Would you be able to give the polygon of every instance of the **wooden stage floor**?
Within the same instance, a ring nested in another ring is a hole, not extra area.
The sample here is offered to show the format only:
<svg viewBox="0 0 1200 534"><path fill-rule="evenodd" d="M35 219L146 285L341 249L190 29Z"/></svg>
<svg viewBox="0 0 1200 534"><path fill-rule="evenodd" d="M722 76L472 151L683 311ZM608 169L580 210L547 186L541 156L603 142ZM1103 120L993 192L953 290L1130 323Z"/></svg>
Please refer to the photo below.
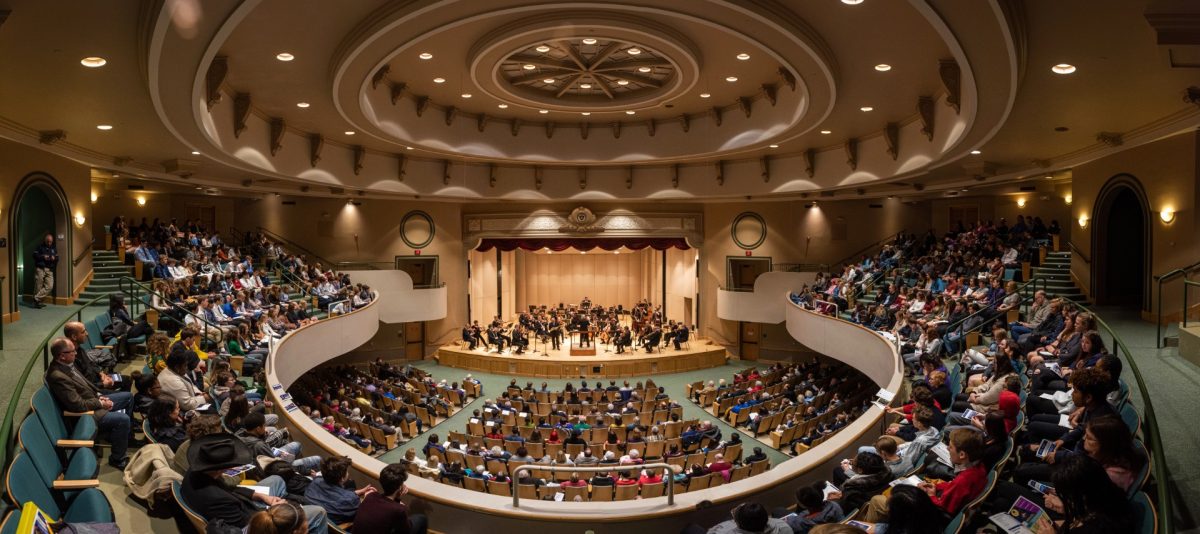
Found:
<svg viewBox="0 0 1200 534"><path fill-rule="evenodd" d="M680 351L670 346L650 355L641 349L618 354L608 345L598 344L595 356L571 356L568 344L564 343L560 350L551 350L546 345L545 356L542 350L529 350L520 355L509 352L499 353L480 346L473 350L458 342L440 347L437 356L440 365L497 374L530 377L559 378L591 377L602 378L631 377L673 373L716 367L726 364L727 353L723 346L709 344L707 339L694 339ZM544 349L539 343L537 349Z"/></svg>

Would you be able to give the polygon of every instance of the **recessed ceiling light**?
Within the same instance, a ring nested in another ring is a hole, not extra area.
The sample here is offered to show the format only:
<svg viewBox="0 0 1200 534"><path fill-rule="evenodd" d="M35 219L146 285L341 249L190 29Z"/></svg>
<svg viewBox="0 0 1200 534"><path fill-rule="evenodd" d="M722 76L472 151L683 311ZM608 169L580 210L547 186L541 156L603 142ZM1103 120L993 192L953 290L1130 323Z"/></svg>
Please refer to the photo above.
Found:
<svg viewBox="0 0 1200 534"><path fill-rule="evenodd" d="M344 134L347 135L355 135L356 132L354 131L345 131Z"/></svg>
<svg viewBox="0 0 1200 534"><path fill-rule="evenodd" d="M708 93L700 93L699 96L701 98L710 98L712 94Z"/></svg>
<svg viewBox="0 0 1200 534"><path fill-rule="evenodd" d="M413 150L413 147L409 146L408 146L404 148L406 148L406 150Z"/></svg>
<svg viewBox="0 0 1200 534"><path fill-rule="evenodd" d="M106 131L113 129L113 125L103 124L99 124L101 125L97 125L97 129L101 130Z"/></svg>
<svg viewBox="0 0 1200 534"><path fill-rule="evenodd" d="M630 81L626 80L618 80L617 83L618 85L623 86L628 85Z"/></svg>
<svg viewBox="0 0 1200 534"><path fill-rule="evenodd" d="M524 64L522 68L526 70L532 70L536 69L536 66L532 64Z"/></svg>
<svg viewBox="0 0 1200 534"><path fill-rule="evenodd" d="M629 110L624 112L628 115L633 115L637 112L633 110Z"/></svg>
<svg viewBox="0 0 1200 534"><path fill-rule="evenodd" d="M436 83L440 84L445 82L446 81L445 79L440 77L437 77L433 79L433 82Z"/></svg>
<svg viewBox="0 0 1200 534"><path fill-rule="evenodd" d="M729 76L724 79L728 82L734 82L738 81L738 78L735 76Z"/></svg>
<svg viewBox="0 0 1200 534"><path fill-rule="evenodd" d="M96 56L90 56L84 58L80 61L83 66L91 68L96 68L104 66L107 62L105 58Z"/></svg>
<svg viewBox="0 0 1200 534"><path fill-rule="evenodd" d="M420 53L418 57L423 60L428 60L433 58L433 54L432 54L428 52L422 52L424 53Z"/></svg>
<svg viewBox="0 0 1200 534"><path fill-rule="evenodd" d="M828 135L832 133L831 130L822 130L821 129L820 134L824 135Z"/></svg>
<svg viewBox="0 0 1200 534"><path fill-rule="evenodd" d="M593 38L584 38L583 40L582 38L582 43L586 45L593 45L597 43L597 39Z"/></svg>
<svg viewBox="0 0 1200 534"><path fill-rule="evenodd" d="M652 71L652 68L644 66L638 68L638 71L644 73L648 73Z"/></svg>
<svg viewBox="0 0 1200 534"><path fill-rule="evenodd" d="M276 59L283 62L289 62L295 59L295 57L293 54L286 52L281 52L276 55Z"/></svg>
<svg viewBox="0 0 1200 534"><path fill-rule="evenodd" d="M860 110L864 112L868 112L873 111L874 108L870 106L862 106L864 107L860 107Z"/></svg>
<svg viewBox="0 0 1200 534"><path fill-rule="evenodd" d="M777 144L772 144L768 147L773 149L775 148L779 148L779 145Z"/></svg>
<svg viewBox="0 0 1200 534"><path fill-rule="evenodd" d="M310 107L310 104L306 102L299 102L295 105L300 108L306 108Z"/></svg>
<svg viewBox="0 0 1200 534"><path fill-rule="evenodd" d="M629 48L626 52L630 55L638 55L642 53L642 50L638 48L634 47L633 48Z"/></svg>
<svg viewBox="0 0 1200 534"><path fill-rule="evenodd" d="M591 112L581 112L581 115L586 116L590 116L591 114Z"/></svg>
<svg viewBox="0 0 1200 534"><path fill-rule="evenodd" d="M1060 63L1053 66L1051 69L1054 73L1059 74L1069 74L1073 73L1078 69L1073 65L1064 63Z"/></svg>
<svg viewBox="0 0 1200 534"><path fill-rule="evenodd" d="M587 83L582 83L584 84L580 84L580 88L585 89L589 89L593 86L591 84Z"/></svg>
<svg viewBox="0 0 1200 534"><path fill-rule="evenodd" d="M538 111L541 114L548 114L550 110L542 109Z"/></svg>
<svg viewBox="0 0 1200 534"><path fill-rule="evenodd" d="M735 57L739 60L743 60L744 61L750 59L750 55L746 53L740 53Z"/></svg>
<svg viewBox="0 0 1200 534"><path fill-rule="evenodd" d="M540 53L544 53L549 52L551 48L549 46L545 45L541 45L537 47L536 46L535 50Z"/></svg>
<svg viewBox="0 0 1200 534"><path fill-rule="evenodd" d="M498 104L498 108L501 109L505 109L509 107L507 106L509 105L501 103L503 104Z"/></svg>
<svg viewBox="0 0 1200 534"><path fill-rule="evenodd" d="M980 150L976 149L977 150L972 150L971 149L970 154L975 155L980 155L982 152Z"/></svg>
<svg viewBox="0 0 1200 534"><path fill-rule="evenodd" d="M967 188L962 188L961 191L963 192L967 192L970 190Z"/></svg>
<svg viewBox="0 0 1200 534"><path fill-rule="evenodd" d="M860 4L865 0L841 0L843 4L850 5L856 5Z"/></svg>
<svg viewBox="0 0 1200 534"><path fill-rule="evenodd" d="M462 98L467 99L471 98L473 95L470 93L465 93L461 94L461 96Z"/></svg>
<svg viewBox="0 0 1200 534"><path fill-rule="evenodd" d="M876 71L885 72L891 70L892 67L888 64L879 64L874 67Z"/></svg>
<svg viewBox="0 0 1200 534"><path fill-rule="evenodd" d="M198 151L191 151L191 154L194 155L199 155L202 154Z"/></svg>
<svg viewBox="0 0 1200 534"><path fill-rule="evenodd" d="M551 84L555 83L555 79L551 78L547 78L542 80L544 84Z"/></svg>

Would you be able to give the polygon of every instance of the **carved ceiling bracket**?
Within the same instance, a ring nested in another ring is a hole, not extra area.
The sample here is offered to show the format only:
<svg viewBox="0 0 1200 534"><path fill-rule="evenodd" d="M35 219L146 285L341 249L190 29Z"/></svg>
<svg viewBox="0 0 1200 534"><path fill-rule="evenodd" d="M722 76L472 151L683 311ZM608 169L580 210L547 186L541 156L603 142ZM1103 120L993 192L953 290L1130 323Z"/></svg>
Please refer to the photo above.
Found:
<svg viewBox="0 0 1200 534"><path fill-rule="evenodd" d="M66 139L66 131L59 129L54 130L43 130L39 132L39 142L48 145L52 145Z"/></svg>
<svg viewBox="0 0 1200 534"><path fill-rule="evenodd" d="M451 162L448 160L442 160L443 168L442 172L443 176L443 185L449 185L451 177Z"/></svg>
<svg viewBox="0 0 1200 534"><path fill-rule="evenodd" d="M309 141L310 163L313 168L315 168L320 160L324 144L324 139L322 135L317 133L309 134Z"/></svg>
<svg viewBox="0 0 1200 534"><path fill-rule="evenodd" d="M396 83L391 86L390 96L391 94L391 102L394 106L402 96L407 90L407 83Z"/></svg>
<svg viewBox="0 0 1200 534"><path fill-rule="evenodd" d="M615 121L611 123L612 132L615 138L619 139L621 134L621 122Z"/></svg>
<svg viewBox="0 0 1200 534"><path fill-rule="evenodd" d="M722 123L722 116L723 110L719 107L714 107L711 109L711 113L716 125L719 127Z"/></svg>
<svg viewBox="0 0 1200 534"><path fill-rule="evenodd" d="M553 136L555 128L555 123L551 121L545 123L545 134L547 139L551 139Z"/></svg>
<svg viewBox="0 0 1200 534"><path fill-rule="evenodd" d="M633 185L634 175L634 166L628 166L626 174L626 185L627 189L632 189Z"/></svg>
<svg viewBox="0 0 1200 534"><path fill-rule="evenodd" d="M543 169L540 167L534 167L534 182L535 190L541 190L543 185Z"/></svg>
<svg viewBox="0 0 1200 534"><path fill-rule="evenodd" d="M421 117L426 110L430 106L430 101L429 97L425 96L418 96L415 100L415 109L418 117Z"/></svg>
<svg viewBox="0 0 1200 534"><path fill-rule="evenodd" d="M813 178L815 175L815 149L810 148L803 151L803 157L805 165L805 172L809 178Z"/></svg>
<svg viewBox="0 0 1200 534"><path fill-rule="evenodd" d="M899 147L898 146L898 138L899 128L896 123L887 123L884 130L884 137L887 147L887 153L893 160L897 160Z"/></svg>
<svg viewBox="0 0 1200 534"><path fill-rule="evenodd" d="M723 160L719 160L714 163L715 170L717 183L719 186L723 186L725 182L725 163Z"/></svg>
<svg viewBox="0 0 1200 534"><path fill-rule="evenodd" d="M246 122L251 111L251 97L249 93L239 93L235 96L234 107L234 132L235 138L239 137L242 132L246 129Z"/></svg>
<svg viewBox="0 0 1200 534"><path fill-rule="evenodd" d="M738 97L738 103L741 108L744 112L746 117L750 119L752 112L752 99L748 97Z"/></svg>
<svg viewBox="0 0 1200 534"><path fill-rule="evenodd" d="M648 129L648 133L650 137L655 137L657 121L652 118L648 120L647 125Z"/></svg>
<svg viewBox="0 0 1200 534"><path fill-rule="evenodd" d="M846 141L844 146L847 158L847 163L851 170L856 170L858 161L858 140L855 138L851 138Z"/></svg>
<svg viewBox="0 0 1200 534"><path fill-rule="evenodd" d="M479 114L476 120L477 124L477 129L480 133L484 132L489 119L488 115L484 114Z"/></svg>
<svg viewBox="0 0 1200 534"><path fill-rule="evenodd" d="M762 90L764 95L767 99L770 104L774 107L777 102L777 86L773 84L762 84Z"/></svg>
<svg viewBox="0 0 1200 534"><path fill-rule="evenodd" d="M387 75L390 70L390 65L385 64L372 76L371 85L373 90L377 88L379 84L385 80Z"/></svg>
<svg viewBox="0 0 1200 534"><path fill-rule="evenodd" d="M1183 101L1200 107L1200 87L1196 86L1190 86L1184 90Z"/></svg>
<svg viewBox="0 0 1200 534"><path fill-rule="evenodd" d="M690 116L686 114L682 114L679 118L683 133L689 132L690 128Z"/></svg>
<svg viewBox="0 0 1200 534"><path fill-rule="evenodd" d="M582 190L586 189L588 184L588 167L579 167L579 188Z"/></svg>
<svg viewBox="0 0 1200 534"><path fill-rule="evenodd" d="M494 188L496 187L497 179L497 170L495 164L489 163L488 168L489 183L489 187Z"/></svg>
<svg viewBox="0 0 1200 534"><path fill-rule="evenodd" d="M770 168L771 160L771 156L763 156L760 160L760 166L761 176L763 179L764 183L769 183L770 179L771 167Z"/></svg>
<svg viewBox="0 0 1200 534"><path fill-rule="evenodd" d="M353 148L353 156L354 160L353 167L353 171L355 175L359 175L364 167L366 151L362 145L355 145Z"/></svg>
<svg viewBox="0 0 1200 534"><path fill-rule="evenodd" d="M283 135L286 131L286 127L284 119L280 118L272 118L270 121L270 155L275 156L282 146L282 139Z"/></svg>
<svg viewBox="0 0 1200 534"><path fill-rule="evenodd" d="M457 116L458 112L457 107L451 106L446 108L445 113L445 124L450 127Z"/></svg>
<svg viewBox="0 0 1200 534"><path fill-rule="evenodd" d="M926 136L928 140L932 141L934 133L934 99L930 96L922 96L918 98L917 106L918 116L921 123L921 127L920 132Z"/></svg>
<svg viewBox="0 0 1200 534"><path fill-rule="evenodd" d="M954 109L956 114L960 112L961 94L961 70L955 59L943 59L939 61L939 75L944 88L947 92L946 103Z"/></svg>
<svg viewBox="0 0 1200 534"><path fill-rule="evenodd" d="M1123 142L1123 135L1118 132L1099 132L1096 137L1097 141L1107 146L1112 147L1122 146Z"/></svg>
<svg viewBox="0 0 1200 534"><path fill-rule="evenodd" d="M784 67L779 67L777 73L780 78L791 90L796 91L796 77L789 70Z"/></svg>
<svg viewBox="0 0 1200 534"><path fill-rule="evenodd" d="M587 139L589 134L590 124L589 122L581 122L580 125L580 133L583 140Z"/></svg>
<svg viewBox="0 0 1200 534"><path fill-rule="evenodd" d="M671 167L671 180L673 188L678 189L679 185L679 164L673 164Z"/></svg>
<svg viewBox="0 0 1200 534"><path fill-rule="evenodd" d="M226 56L215 56L206 73L206 102L207 108L210 112L214 105L221 101L222 95L220 88L224 81L228 73L228 64Z"/></svg>
<svg viewBox="0 0 1200 534"><path fill-rule="evenodd" d="M397 177L398 181L404 181L406 174L406 168L408 160L406 156L402 154L397 154L396 156L398 161L397 172Z"/></svg>

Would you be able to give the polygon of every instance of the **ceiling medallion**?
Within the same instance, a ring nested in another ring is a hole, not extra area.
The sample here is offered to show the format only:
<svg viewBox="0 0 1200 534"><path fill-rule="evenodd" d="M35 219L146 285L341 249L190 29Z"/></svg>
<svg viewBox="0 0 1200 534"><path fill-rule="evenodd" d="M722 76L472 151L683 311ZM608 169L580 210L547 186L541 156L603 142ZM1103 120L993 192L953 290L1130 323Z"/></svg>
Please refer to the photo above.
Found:
<svg viewBox="0 0 1200 534"><path fill-rule="evenodd" d="M511 52L501 60L498 70L499 77L514 90L537 97L541 100L566 105L596 101L620 102L662 90L677 74L674 63L651 47L624 39L592 37L586 38L564 38L522 47ZM552 83L545 80L560 80L562 83Z"/></svg>

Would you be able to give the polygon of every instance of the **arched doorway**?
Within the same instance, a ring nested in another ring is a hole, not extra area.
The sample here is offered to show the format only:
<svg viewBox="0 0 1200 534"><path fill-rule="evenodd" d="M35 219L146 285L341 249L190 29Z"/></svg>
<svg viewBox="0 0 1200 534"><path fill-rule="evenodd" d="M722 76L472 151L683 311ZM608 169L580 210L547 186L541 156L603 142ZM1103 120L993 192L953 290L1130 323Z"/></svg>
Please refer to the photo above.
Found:
<svg viewBox="0 0 1200 534"><path fill-rule="evenodd" d="M9 212L12 243L9 249L10 280L12 281L8 309L17 310L18 303L29 303L36 289L35 272L32 255L34 250L47 234L54 234L59 255L59 259L55 273L54 297L69 296L73 286L72 276L71 237L69 217L69 208L66 197L58 183L52 176L42 173L33 173L25 177L16 189L14 208Z"/></svg>
<svg viewBox="0 0 1200 534"><path fill-rule="evenodd" d="M1148 275L1152 258L1149 209L1144 190L1136 177L1125 174L1112 177L1100 191L1093 213L1095 224L1092 235L1092 292L1098 305L1114 305L1148 310Z"/></svg>

